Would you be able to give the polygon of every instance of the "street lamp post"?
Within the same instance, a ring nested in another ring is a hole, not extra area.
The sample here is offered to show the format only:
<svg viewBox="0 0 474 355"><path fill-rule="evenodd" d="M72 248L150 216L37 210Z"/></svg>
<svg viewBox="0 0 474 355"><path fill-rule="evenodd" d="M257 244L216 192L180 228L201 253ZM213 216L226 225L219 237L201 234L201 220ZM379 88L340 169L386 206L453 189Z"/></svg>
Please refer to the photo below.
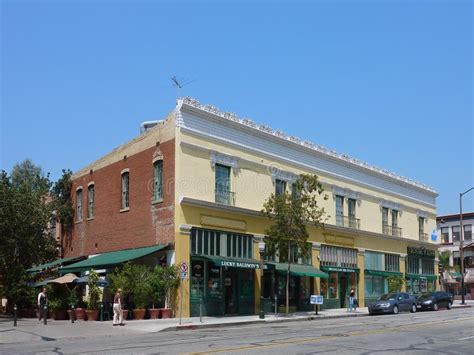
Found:
<svg viewBox="0 0 474 355"><path fill-rule="evenodd" d="M260 264L260 272L261 270L260 279L260 304L259 319L263 319L265 318L264 305L264 272L263 268L264 264L263 261L265 249L265 242L261 241L260 243L259 241Z"/></svg>
<svg viewBox="0 0 474 355"><path fill-rule="evenodd" d="M464 276L465 278L464 271L464 257L463 248L464 234L463 225L462 204L462 197L466 194L472 190L474 190L474 187L471 187L471 188L462 193L459 194L460 212L460 247L461 269L461 284L462 302L461 302L464 306L465 302L465 289Z"/></svg>

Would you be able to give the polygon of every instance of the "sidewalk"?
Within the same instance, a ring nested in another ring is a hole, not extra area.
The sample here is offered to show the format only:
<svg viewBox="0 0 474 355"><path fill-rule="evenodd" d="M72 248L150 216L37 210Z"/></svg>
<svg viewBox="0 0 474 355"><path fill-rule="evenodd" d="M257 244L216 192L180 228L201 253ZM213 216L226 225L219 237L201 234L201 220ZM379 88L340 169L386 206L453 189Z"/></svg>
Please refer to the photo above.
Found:
<svg viewBox="0 0 474 355"><path fill-rule="evenodd" d="M60 339L72 339L98 337L106 337L120 335L135 335L168 331L185 330L203 328L213 328L263 323L263 324L296 321L303 321L321 319L332 319L346 317L368 316L368 308L358 308L356 312L349 313L346 309L335 309L319 311L317 316L314 312L300 312L291 314L287 317L282 315L267 314L264 320L259 319L258 315L231 317L203 317L201 322L199 317L187 318L183 319L181 326L178 318L151 320L141 320L127 321L124 327L113 327L111 321L99 322L75 321L77 322L48 320L47 326L35 319L23 318L18 320L18 326L14 327L12 318L0 318L0 344L39 341L52 341ZM474 307L474 301L466 301L466 305L461 305L459 300L454 302L453 308Z"/></svg>

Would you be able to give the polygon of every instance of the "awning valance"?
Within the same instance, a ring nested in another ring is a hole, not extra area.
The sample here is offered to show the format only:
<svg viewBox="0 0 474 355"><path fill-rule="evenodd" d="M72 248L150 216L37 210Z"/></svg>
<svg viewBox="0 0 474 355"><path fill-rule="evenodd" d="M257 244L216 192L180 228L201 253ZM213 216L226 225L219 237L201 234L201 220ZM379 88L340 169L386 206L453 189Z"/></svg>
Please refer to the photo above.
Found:
<svg viewBox="0 0 474 355"><path fill-rule="evenodd" d="M399 272L388 271L376 270L370 270L366 269L365 272L365 274L369 275L387 277L395 276L402 277L403 275L403 273Z"/></svg>
<svg viewBox="0 0 474 355"><path fill-rule="evenodd" d="M290 264L290 274L296 276L306 276L311 277L328 278L329 275L319 269L315 267L310 265L294 264ZM271 262L270 264L275 266L276 271L286 273L288 269L288 264L284 263L275 263Z"/></svg>
<svg viewBox="0 0 474 355"><path fill-rule="evenodd" d="M422 274L406 274L406 278L408 279L409 278L415 279L426 278L428 280L436 280L437 278L437 276L436 275Z"/></svg>
<svg viewBox="0 0 474 355"><path fill-rule="evenodd" d="M321 266L321 270L325 271L326 272L336 272L359 273L359 269L357 268L340 267L334 266Z"/></svg>
<svg viewBox="0 0 474 355"><path fill-rule="evenodd" d="M245 268L250 269L260 269L260 261L253 259L239 258L235 258L220 256L200 256L195 257L201 257L208 260L212 261L216 266L223 267Z"/></svg>
<svg viewBox="0 0 474 355"><path fill-rule="evenodd" d="M43 264L30 268L26 270L28 273L35 274L47 269L62 265L63 264L84 258L85 257L71 257L69 258L61 258L51 262Z"/></svg>
<svg viewBox="0 0 474 355"><path fill-rule="evenodd" d="M161 244L153 246L133 249L128 249L112 252L104 253L90 258L67 266L60 269L61 273L79 272L94 269L105 269L113 267L119 264L139 258L154 253L167 247L167 244Z"/></svg>

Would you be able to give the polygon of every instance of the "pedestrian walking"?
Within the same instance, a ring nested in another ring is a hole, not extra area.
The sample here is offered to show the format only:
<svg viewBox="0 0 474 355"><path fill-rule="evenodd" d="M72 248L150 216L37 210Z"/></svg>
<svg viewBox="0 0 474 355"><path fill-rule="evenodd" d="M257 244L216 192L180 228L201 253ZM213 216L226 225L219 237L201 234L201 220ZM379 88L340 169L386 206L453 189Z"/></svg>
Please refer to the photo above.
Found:
<svg viewBox="0 0 474 355"><path fill-rule="evenodd" d="M47 317L47 314L44 314L44 308L48 303L47 293L46 288L42 288L42 289L38 295L37 300L38 313L38 317L39 321L41 321L43 317Z"/></svg>
<svg viewBox="0 0 474 355"><path fill-rule="evenodd" d="M121 294L122 290L119 288L115 294L114 297L113 310L114 314L113 319L113 326L118 326L116 325L124 326L123 319L122 305L121 298Z"/></svg>
<svg viewBox="0 0 474 355"><path fill-rule="evenodd" d="M351 287L349 295L349 307L348 312L352 312L352 311L354 307L355 292L354 288Z"/></svg>

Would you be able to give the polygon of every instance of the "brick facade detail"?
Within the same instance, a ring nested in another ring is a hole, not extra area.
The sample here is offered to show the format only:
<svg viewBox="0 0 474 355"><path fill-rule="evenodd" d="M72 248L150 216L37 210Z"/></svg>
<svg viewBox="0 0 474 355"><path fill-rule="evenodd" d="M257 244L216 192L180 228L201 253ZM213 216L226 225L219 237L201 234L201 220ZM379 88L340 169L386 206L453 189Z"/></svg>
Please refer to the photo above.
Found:
<svg viewBox="0 0 474 355"><path fill-rule="evenodd" d="M96 254L130 248L149 246L161 243L172 243L174 239L174 230L175 196L174 192L175 152L175 140L173 139L152 147L104 167L74 179L72 188L74 209L77 205L76 196L76 189L81 186L83 191L82 198L83 218L81 222L75 222L71 233L65 236L63 251L65 257ZM153 160L162 156L163 164L163 202L152 203L153 191ZM121 172L125 169L129 169L129 211L121 211ZM94 182L94 215L92 219L88 219L88 200L87 193L90 182Z"/></svg>

